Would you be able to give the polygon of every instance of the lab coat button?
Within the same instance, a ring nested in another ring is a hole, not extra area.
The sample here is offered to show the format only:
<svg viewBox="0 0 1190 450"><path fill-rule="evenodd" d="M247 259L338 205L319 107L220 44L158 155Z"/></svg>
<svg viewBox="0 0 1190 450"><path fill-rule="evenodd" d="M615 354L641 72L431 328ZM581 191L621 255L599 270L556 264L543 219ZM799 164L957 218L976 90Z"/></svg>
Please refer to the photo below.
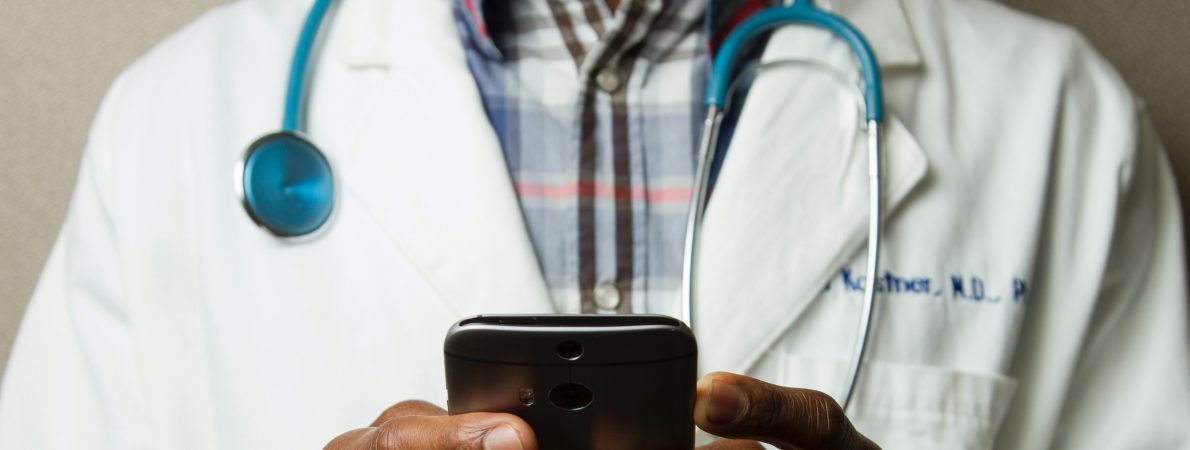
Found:
<svg viewBox="0 0 1190 450"><path fill-rule="evenodd" d="M617 309L621 302L621 297L619 288L615 283L609 282L605 282L596 286L593 290L593 297L596 304L600 309L605 310L612 311Z"/></svg>
<svg viewBox="0 0 1190 450"><path fill-rule="evenodd" d="M605 67L598 72L595 80L600 89L606 92L610 93L614 92L620 88L621 82L620 76L614 68L610 67Z"/></svg>

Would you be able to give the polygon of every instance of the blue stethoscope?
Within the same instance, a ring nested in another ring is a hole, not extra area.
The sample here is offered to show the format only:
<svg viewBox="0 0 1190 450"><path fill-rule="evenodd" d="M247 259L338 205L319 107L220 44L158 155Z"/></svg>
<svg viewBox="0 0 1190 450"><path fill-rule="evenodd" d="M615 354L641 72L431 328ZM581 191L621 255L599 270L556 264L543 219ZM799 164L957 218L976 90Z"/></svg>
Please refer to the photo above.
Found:
<svg viewBox="0 0 1190 450"><path fill-rule="evenodd" d="M329 158L304 136L304 114L307 72L312 62L311 55L323 21L334 0L316 0L302 28L289 72L282 130L261 137L249 146L237 164L235 172L235 188L247 213L256 224L279 238L288 239L311 236L326 225L334 212L336 189L333 171Z"/></svg>
<svg viewBox="0 0 1190 450"><path fill-rule="evenodd" d="M863 35L844 18L817 8L811 0L798 0L789 5L769 8L752 16L729 34L716 54L706 89L706 118L698 151L694 188L686 226L681 293L682 319L693 326L696 276L696 263L702 221L709 194L710 174L720 127L733 85L732 74L744 45L764 33L787 25L808 25L826 29L847 43L858 60L863 80L863 100L868 136L869 186L869 233L864 300L859 327L841 403L846 409L853 398L872 324L881 237L881 126L884 117L881 78L874 53ZM308 236L323 228L331 218L335 205L336 189L333 170L327 157L303 135L302 121L306 89L306 79L316 38L333 0L316 0L303 24L290 69L282 130L262 137L249 147L237 165L235 187L248 214L258 225L277 237L287 239ZM779 61L762 64L758 69L783 63ZM819 65L812 61L792 61Z"/></svg>

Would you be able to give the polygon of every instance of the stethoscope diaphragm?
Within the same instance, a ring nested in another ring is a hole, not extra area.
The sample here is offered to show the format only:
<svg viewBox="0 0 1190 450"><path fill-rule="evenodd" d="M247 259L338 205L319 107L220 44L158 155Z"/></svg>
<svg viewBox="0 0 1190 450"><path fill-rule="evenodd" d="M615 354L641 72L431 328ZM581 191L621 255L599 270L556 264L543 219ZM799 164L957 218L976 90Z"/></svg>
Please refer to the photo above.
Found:
<svg viewBox="0 0 1190 450"><path fill-rule="evenodd" d="M264 136L253 143L244 154L236 170L236 185L242 203L248 214L258 225L279 237L295 237L309 234L319 229L328 221L334 208L335 188L333 173L328 159L317 147L296 133L283 131Z"/></svg>

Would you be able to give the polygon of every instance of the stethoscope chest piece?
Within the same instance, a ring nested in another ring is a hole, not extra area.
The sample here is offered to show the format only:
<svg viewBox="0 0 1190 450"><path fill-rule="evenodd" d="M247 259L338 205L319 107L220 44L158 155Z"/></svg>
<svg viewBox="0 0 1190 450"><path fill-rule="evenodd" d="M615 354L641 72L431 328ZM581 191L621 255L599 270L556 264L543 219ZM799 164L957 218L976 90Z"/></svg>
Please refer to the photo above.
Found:
<svg viewBox="0 0 1190 450"><path fill-rule="evenodd" d="M335 187L332 169L328 159L317 147L296 133L283 131L264 136L253 143L244 154L236 170L236 187L242 203L248 214L258 225L279 237L299 237L315 232L328 222L334 209Z"/></svg>

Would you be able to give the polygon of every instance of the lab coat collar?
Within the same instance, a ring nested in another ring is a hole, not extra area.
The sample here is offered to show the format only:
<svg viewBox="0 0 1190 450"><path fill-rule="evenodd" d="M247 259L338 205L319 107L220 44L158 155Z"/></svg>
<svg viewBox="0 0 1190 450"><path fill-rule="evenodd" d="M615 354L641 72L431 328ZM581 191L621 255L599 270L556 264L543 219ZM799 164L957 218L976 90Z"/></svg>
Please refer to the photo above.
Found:
<svg viewBox="0 0 1190 450"><path fill-rule="evenodd" d="M335 18L332 27L342 31L342 39L337 42L341 48L337 49L342 61L350 67L359 69L386 68L404 62L402 53L389 38L392 27L426 20L410 14L411 8L402 5L420 3L426 0L354 0L343 3ZM855 24L865 35L873 47L881 68L916 68L922 64L920 50L902 4L902 0L817 0L820 7L837 12ZM432 0L452 7L455 2L447 0ZM451 20L453 29L453 14L443 18ZM457 33L449 39L459 39Z"/></svg>
<svg viewBox="0 0 1190 450"><path fill-rule="evenodd" d="M392 27L397 25L393 19L394 0L353 0L341 3L340 9L330 21L329 25L340 36L335 49L342 62L354 69L389 68L393 61L393 33Z"/></svg>
<svg viewBox="0 0 1190 450"><path fill-rule="evenodd" d="M427 279L453 314L459 318L480 314L521 313L547 313L553 310L520 210L496 135L489 124L450 17L450 1L407 1L399 10L407 19L389 28L393 40L401 43L402 61L410 61L386 72L349 70L334 84L353 88L380 77L382 81L367 94L371 111L361 116L365 123L341 158L345 195L357 200L413 266ZM357 0L343 3L371 11L389 1L385 0ZM369 56L369 52L342 54L345 58Z"/></svg>
<svg viewBox="0 0 1190 450"><path fill-rule="evenodd" d="M880 67L884 69L907 69L920 67L922 60L919 46L902 4L903 0L817 0L824 9L832 10L851 21L868 39L876 54Z"/></svg>

